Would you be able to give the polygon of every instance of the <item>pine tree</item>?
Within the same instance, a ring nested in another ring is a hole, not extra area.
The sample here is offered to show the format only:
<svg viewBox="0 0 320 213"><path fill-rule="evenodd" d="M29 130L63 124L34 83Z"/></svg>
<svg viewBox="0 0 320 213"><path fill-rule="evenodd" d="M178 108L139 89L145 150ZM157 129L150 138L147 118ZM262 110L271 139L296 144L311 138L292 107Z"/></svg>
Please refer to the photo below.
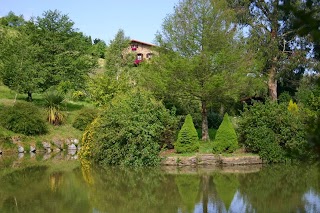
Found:
<svg viewBox="0 0 320 213"><path fill-rule="evenodd" d="M178 134L178 138L175 144L174 143L175 147L177 153L186 153L195 152L199 150L199 140L197 132L194 126L193 120L190 114L188 114L185 119L185 121L181 129Z"/></svg>
<svg viewBox="0 0 320 213"><path fill-rule="evenodd" d="M217 131L216 136L214 141L213 150L214 153L219 153L226 152L231 153L235 151L238 147L238 142L236 133L234 128L231 122L227 113L226 113L222 122Z"/></svg>

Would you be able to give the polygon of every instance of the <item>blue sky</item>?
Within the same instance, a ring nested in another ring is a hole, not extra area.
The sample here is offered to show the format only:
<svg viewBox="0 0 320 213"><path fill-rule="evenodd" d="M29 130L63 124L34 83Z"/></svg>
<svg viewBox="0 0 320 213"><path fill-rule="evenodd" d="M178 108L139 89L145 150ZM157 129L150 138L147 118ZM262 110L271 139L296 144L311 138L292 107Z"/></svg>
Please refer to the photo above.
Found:
<svg viewBox="0 0 320 213"><path fill-rule="evenodd" d="M173 8L180 0L141 0L137 1L129 0L0 0L0 17L7 15L9 11L13 11L17 15L23 15L26 20L33 16L41 16L44 11L57 9L63 13L61 14L67 14L72 21L75 22L75 27L85 34L93 38L100 38L108 43L113 38L119 29L123 29L126 35L133 39L139 40L144 42L153 43L156 32L161 30L161 26L165 17L169 14L173 13Z"/></svg>

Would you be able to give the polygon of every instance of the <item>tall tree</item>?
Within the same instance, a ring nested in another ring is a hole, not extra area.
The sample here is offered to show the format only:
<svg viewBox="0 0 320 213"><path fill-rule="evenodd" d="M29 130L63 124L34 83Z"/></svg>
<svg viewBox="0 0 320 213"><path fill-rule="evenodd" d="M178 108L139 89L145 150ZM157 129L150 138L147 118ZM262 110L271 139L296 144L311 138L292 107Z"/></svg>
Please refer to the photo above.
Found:
<svg viewBox="0 0 320 213"><path fill-rule="evenodd" d="M93 40L92 53L92 55L97 56L104 59L105 58L106 46L107 46L105 42L102 40L97 38Z"/></svg>
<svg viewBox="0 0 320 213"><path fill-rule="evenodd" d="M46 73L44 84L40 86L44 89L60 84L68 85L67 87L74 89L78 89L83 87L87 75L96 64L96 60L90 55L90 49L92 46L92 42L90 38L77 31L74 27L74 23L67 15L61 14L58 10L53 11L49 10L49 11L44 12L42 17L37 17L34 21L38 31L33 38L33 42L38 44L41 48L41 51L37 58L42 67L42 72Z"/></svg>
<svg viewBox="0 0 320 213"><path fill-rule="evenodd" d="M277 100L278 96L278 89L277 87L279 80L288 77L288 72L291 72L289 79L294 79L293 75L300 72L292 72L305 67L306 63L306 51L308 51L308 47L306 44L306 40L296 35L290 26L292 23L292 13L285 13L280 7L290 2L290 1L277 0L246 0L242 1L234 0L227 0L230 8L234 8L239 18L238 21L248 27L253 49L261 56L261 60L264 61L264 65L263 74L268 75L268 87L269 95L272 100ZM302 1L296 0L291 2L291 4L300 5Z"/></svg>
<svg viewBox="0 0 320 213"><path fill-rule="evenodd" d="M1 36L3 36L8 40L0 42L1 49L7 49L1 52L1 75L3 83L13 89L19 92L24 92L28 94L28 99L31 100L33 92L40 92L45 90L52 86L58 85L62 85L67 89L78 89L84 86L84 80L89 72L95 65L96 59L91 56L90 49L92 45L91 40L73 27L74 24L67 15L62 15L58 10L44 12L43 17L32 18L30 21L24 21L21 16L15 16L10 12L7 17L0 19L1 29Z"/></svg>
<svg viewBox="0 0 320 213"><path fill-rule="evenodd" d="M28 94L31 100L31 93L38 90L38 85L42 80L41 73L38 72L39 68L39 64L35 61L35 56L39 51L39 47L33 43L30 39L29 34L31 28L35 28L33 22L25 21L22 16L17 16L10 12L7 16L3 17L0 21L1 25L1 36L2 38L0 42L1 49L0 56L0 64L3 66L0 66L0 75L3 83L10 88L18 92L24 93Z"/></svg>
<svg viewBox="0 0 320 213"><path fill-rule="evenodd" d="M129 69L133 67L133 61L134 61L131 54L128 54L123 51L130 46L130 38L126 36L124 30L120 29L115 36L116 37L112 40L110 42L106 49L105 65L106 69L106 74L108 75L112 75L117 79L119 79L121 75L127 73Z"/></svg>
<svg viewBox="0 0 320 213"><path fill-rule="evenodd" d="M124 52L126 48L130 46L130 41L129 37L125 36L124 31L120 29L116 34L114 39L110 41L109 45L106 47L105 56L105 72L96 75L89 79L88 85L88 89L92 100L98 105L104 105L111 101L117 94L122 93L128 91L133 84L134 80L133 65L134 59L132 55Z"/></svg>
<svg viewBox="0 0 320 213"><path fill-rule="evenodd" d="M162 32L157 34L157 40L160 46L159 53L159 57L155 57L152 61L152 65L155 75L160 75L159 88L163 86L170 93L174 93L176 97L184 98L186 101L197 100L201 103L202 125L202 140L209 140L207 112L209 103L219 100L219 97L232 95L233 89L238 82L235 77L239 71L244 71L243 66L243 57L246 53L240 44L241 37L238 33L236 25L232 22L233 18L233 12L227 8L227 3L223 0L212 1L210 0L185 0L178 3L174 9L174 13L166 17L162 26Z"/></svg>

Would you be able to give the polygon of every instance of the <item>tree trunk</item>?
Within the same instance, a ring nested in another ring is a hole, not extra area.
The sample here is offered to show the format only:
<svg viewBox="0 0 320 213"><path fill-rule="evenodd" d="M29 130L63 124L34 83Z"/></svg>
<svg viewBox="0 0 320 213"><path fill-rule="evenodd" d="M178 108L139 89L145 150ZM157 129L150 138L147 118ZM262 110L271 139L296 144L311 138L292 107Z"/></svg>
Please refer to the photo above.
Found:
<svg viewBox="0 0 320 213"><path fill-rule="evenodd" d="M207 141L209 140L208 127L207 110L206 105L206 101L202 100L201 102L202 108L201 112L202 114L202 139L203 141Z"/></svg>
<svg viewBox="0 0 320 213"><path fill-rule="evenodd" d="M269 97L270 97L272 101L277 101L277 86L276 71L276 67L277 57L276 57L274 58L273 59L273 63L269 71L268 84Z"/></svg>
<svg viewBox="0 0 320 213"><path fill-rule="evenodd" d="M205 175L202 175L202 190L203 194L202 199L203 213L207 213L208 211L209 195L209 177L206 173Z"/></svg>
<svg viewBox="0 0 320 213"><path fill-rule="evenodd" d="M33 100L32 97L32 92L28 91L27 93L28 97L27 96L27 101L31 102Z"/></svg>

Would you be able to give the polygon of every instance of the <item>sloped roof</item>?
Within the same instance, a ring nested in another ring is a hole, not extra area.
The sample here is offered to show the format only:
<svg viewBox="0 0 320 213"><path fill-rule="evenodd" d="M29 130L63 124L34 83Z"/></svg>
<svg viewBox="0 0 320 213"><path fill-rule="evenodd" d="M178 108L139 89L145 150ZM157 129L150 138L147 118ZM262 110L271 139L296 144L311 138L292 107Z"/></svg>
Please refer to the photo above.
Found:
<svg viewBox="0 0 320 213"><path fill-rule="evenodd" d="M156 45L149 43L144 42L137 40L134 39L130 40L132 44L133 42L142 44L150 46L156 46Z"/></svg>

